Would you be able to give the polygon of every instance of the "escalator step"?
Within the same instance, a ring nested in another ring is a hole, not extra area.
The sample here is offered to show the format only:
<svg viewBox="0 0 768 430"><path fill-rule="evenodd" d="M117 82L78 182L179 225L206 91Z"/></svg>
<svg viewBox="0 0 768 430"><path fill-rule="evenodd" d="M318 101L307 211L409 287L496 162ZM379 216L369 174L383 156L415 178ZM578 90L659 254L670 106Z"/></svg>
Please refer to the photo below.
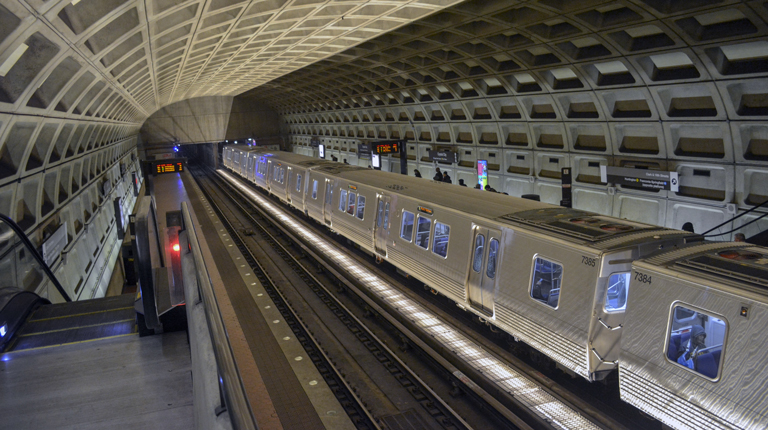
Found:
<svg viewBox="0 0 768 430"><path fill-rule="evenodd" d="M58 317L40 318L38 313L33 314L24 326L19 332L21 336L52 331L58 331L90 326L107 324L120 321L135 319L135 310L133 306L109 310L75 314Z"/></svg>
<svg viewBox="0 0 768 430"><path fill-rule="evenodd" d="M14 351L86 341L129 334L136 333L136 324L134 319L132 319L113 323L88 326L45 332L36 334L20 335L9 349Z"/></svg>
<svg viewBox="0 0 768 430"><path fill-rule="evenodd" d="M125 308L133 305L135 300L135 296L131 294L107 297L96 299L71 302L42 306L32 315L32 319L41 319L54 318L76 314L82 314L113 309Z"/></svg>

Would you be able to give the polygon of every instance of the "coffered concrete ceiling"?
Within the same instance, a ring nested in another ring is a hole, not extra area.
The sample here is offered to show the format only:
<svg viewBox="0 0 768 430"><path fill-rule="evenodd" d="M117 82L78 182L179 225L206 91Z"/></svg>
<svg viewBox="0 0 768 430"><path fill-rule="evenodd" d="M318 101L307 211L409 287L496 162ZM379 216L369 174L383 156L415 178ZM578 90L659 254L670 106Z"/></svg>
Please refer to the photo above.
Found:
<svg viewBox="0 0 768 430"><path fill-rule="evenodd" d="M0 74L0 103L13 104L18 110L43 109L139 122L163 106L189 98L216 95L235 95L334 54L458 2L454 0L380 0L358 1L272 0L65 0L53 1L31 0L1 0L0 5L0 64L9 69Z"/></svg>

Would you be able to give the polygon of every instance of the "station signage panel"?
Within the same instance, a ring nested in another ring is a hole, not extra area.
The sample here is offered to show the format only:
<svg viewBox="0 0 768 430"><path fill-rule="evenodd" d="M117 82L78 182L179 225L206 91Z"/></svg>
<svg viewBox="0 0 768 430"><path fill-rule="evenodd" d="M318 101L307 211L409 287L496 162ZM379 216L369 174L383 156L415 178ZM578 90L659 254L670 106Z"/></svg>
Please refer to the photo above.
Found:
<svg viewBox="0 0 768 430"><path fill-rule="evenodd" d="M359 158L364 159L370 159L371 157L371 148L370 144L366 143L358 143L358 149L357 147L358 156Z"/></svg>
<svg viewBox="0 0 768 430"><path fill-rule="evenodd" d="M633 187L656 191L661 190L666 190L675 192L679 191L679 186L678 173L662 171L615 167L601 166L601 182Z"/></svg>
<svg viewBox="0 0 768 430"><path fill-rule="evenodd" d="M445 150L446 151L429 151L429 157L431 161L434 161L453 164L458 163L458 153L453 151L449 151Z"/></svg>
<svg viewBox="0 0 768 430"><path fill-rule="evenodd" d="M391 141L389 142L379 142L375 143L375 152L380 155L393 154L397 154L400 152L400 148L401 142L399 141Z"/></svg>
<svg viewBox="0 0 768 430"><path fill-rule="evenodd" d="M179 161L178 162L166 163L157 163L155 166L155 173L159 174L168 173L174 173L183 171L183 162Z"/></svg>
<svg viewBox="0 0 768 430"><path fill-rule="evenodd" d="M310 146L313 147L319 147L320 145L320 139L318 136L314 136L310 138Z"/></svg>
<svg viewBox="0 0 768 430"><path fill-rule="evenodd" d="M57 259L68 243L67 227L67 223L63 223L42 245L42 256L46 264L51 268Z"/></svg>

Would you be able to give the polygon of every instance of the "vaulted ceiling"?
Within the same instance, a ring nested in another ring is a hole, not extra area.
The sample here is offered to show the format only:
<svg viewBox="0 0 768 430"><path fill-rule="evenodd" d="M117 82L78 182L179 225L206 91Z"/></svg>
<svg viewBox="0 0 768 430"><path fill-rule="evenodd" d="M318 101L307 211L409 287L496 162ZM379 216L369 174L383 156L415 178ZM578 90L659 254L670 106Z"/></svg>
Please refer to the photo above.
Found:
<svg viewBox="0 0 768 430"><path fill-rule="evenodd" d="M0 61L8 70L0 70L0 109L3 103L15 105L15 110L40 109L135 122L139 122L163 106L190 98L214 95L235 95L458 2L454 0L420 0L321 1L305 0L53 0L3 0L0 4Z"/></svg>

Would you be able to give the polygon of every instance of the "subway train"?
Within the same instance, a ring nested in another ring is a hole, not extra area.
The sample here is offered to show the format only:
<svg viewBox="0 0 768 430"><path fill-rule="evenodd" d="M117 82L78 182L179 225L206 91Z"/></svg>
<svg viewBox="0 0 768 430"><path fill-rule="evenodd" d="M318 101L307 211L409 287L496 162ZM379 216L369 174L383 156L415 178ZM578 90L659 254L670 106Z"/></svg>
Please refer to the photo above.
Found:
<svg viewBox="0 0 768 430"><path fill-rule="evenodd" d="M499 194L283 152L269 151L253 147L228 145L221 151L224 166L336 233L341 234L378 259L385 260L494 327L550 357L561 369L595 382L618 368L620 398L675 429L764 429L768 423L768 249L744 243L710 242L695 234Z"/></svg>

